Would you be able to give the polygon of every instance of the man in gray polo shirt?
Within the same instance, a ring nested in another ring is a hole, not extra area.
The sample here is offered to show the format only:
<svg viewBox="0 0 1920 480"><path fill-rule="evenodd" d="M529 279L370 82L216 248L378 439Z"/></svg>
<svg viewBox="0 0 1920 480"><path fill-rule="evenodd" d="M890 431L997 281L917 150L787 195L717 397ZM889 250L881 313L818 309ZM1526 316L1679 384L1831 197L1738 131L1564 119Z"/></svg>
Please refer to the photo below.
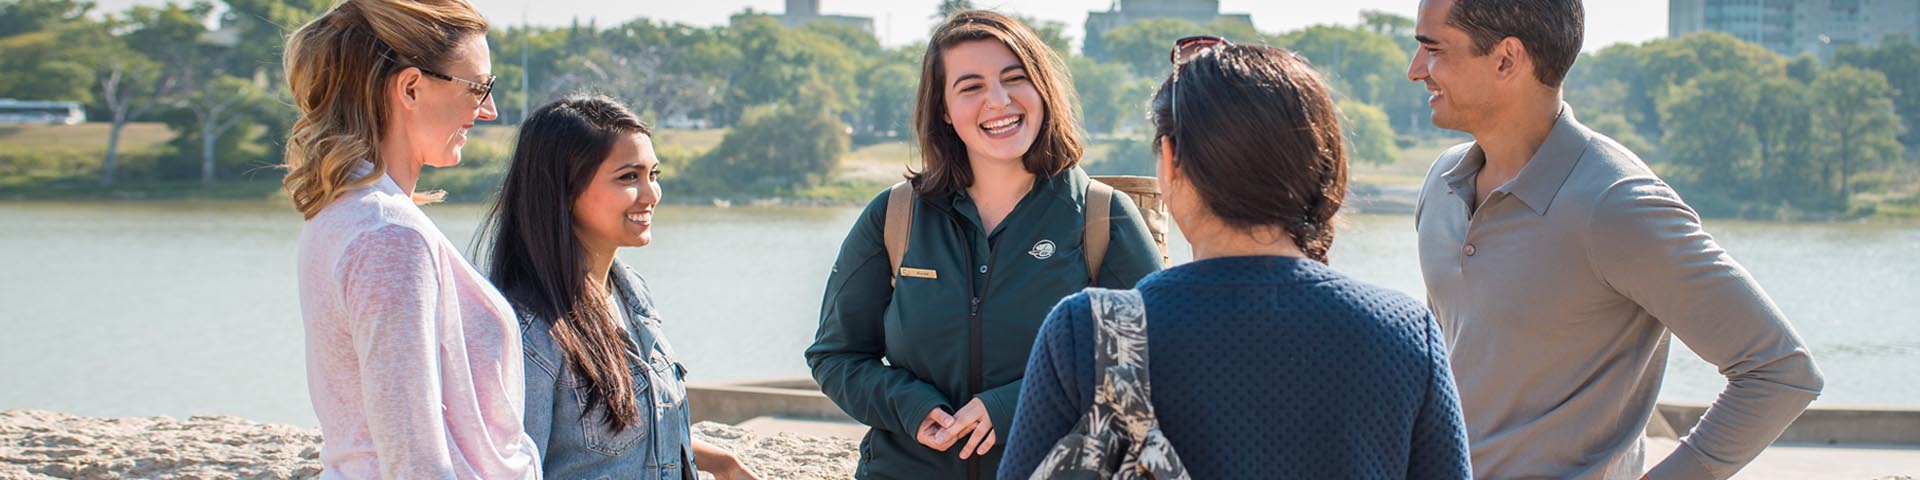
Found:
<svg viewBox="0 0 1920 480"><path fill-rule="evenodd" d="M1446 335L1469 432L1473 470L1481 478L1639 478L1728 478L1758 455L1820 392L1823 381L1802 341L1753 278L1703 230L1697 214L1632 152L1577 122L1559 87L1580 51L1584 18L1579 0L1425 0L1415 28L1420 45L1408 77L1427 86L1434 125L1471 134L1475 140L1442 153L1428 174L1416 213L1420 259L1430 303ZM1656 404L1668 353L1669 330L1727 377L1727 386L1679 448L1648 470L1641 435Z"/></svg>

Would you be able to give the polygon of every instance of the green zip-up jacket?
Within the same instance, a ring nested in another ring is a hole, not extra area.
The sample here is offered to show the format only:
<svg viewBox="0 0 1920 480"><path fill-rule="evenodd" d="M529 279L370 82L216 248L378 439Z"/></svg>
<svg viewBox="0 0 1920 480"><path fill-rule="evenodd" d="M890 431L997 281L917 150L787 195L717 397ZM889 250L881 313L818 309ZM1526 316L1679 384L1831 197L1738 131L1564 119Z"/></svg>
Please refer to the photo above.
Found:
<svg viewBox="0 0 1920 480"><path fill-rule="evenodd" d="M1024 370L1036 333L1054 304L1090 285L1082 244L1088 176L1078 167L1040 180L993 232L985 232L975 204L963 193L942 197L922 197L915 203L910 242L901 267L932 270L937 277L900 276L895 286L882 236L889 193L883 191L864 210L845 239L826 287L816 341L804 354L822 391L851 417L871 427L861 446L857 478L993 479L1013 420ZM1142 277L1160 269L1161 256L1134 204L1116 193L1113 198L1110 242L1099 276L1098 287L1129 288ZM963 438L945 453L918 444L913 433L931 409L944 406L950 413L976 397L986 406L999 443L988 454L963 461L957 457L967 439Z"/></svg>

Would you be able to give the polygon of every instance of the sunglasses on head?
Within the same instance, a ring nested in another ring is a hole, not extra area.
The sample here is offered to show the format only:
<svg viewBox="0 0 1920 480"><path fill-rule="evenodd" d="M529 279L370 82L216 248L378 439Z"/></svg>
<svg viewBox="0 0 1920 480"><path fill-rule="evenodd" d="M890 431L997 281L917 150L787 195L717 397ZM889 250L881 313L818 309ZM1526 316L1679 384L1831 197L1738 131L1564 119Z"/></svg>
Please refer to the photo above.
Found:
<svg viewBox="0 0 1920 480"><path fill-rule="evenodd" d="M1186 36L1176 40L1170 54L1170 62L1177 67L1183 64L1202 51L1217 46L1229 46L1233 44L1223 37L1208 35Z"/></svg>
<svg viewBox="0 0 1920 480"><path fill-rule="evenodd" d="M1200 53L1219 47L1232 46L1231 42L1223 37L1208 35L1187 36L1176 40L1170 53L1170 62L1174 67L1172 84L1170 88L1170 104L1172 112L1172 124L1179 125L1178 109L1178 83L1180 79L1180 68L1189 61Z"/></svg>

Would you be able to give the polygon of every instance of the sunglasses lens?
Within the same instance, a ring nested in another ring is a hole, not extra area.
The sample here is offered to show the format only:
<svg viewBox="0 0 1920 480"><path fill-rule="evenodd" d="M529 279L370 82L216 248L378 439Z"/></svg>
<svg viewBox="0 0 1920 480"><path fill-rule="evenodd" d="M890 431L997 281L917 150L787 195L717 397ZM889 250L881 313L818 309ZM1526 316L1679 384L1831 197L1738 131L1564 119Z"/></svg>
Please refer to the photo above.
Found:
<svg viewBox="0 0 1920 480"><path fill-rule="evenodd" d="M1182 63L1201 51L1225 43L1225 38L1213 36L1184 37L1176 41L1170 60L1176 64Z"/></svg>

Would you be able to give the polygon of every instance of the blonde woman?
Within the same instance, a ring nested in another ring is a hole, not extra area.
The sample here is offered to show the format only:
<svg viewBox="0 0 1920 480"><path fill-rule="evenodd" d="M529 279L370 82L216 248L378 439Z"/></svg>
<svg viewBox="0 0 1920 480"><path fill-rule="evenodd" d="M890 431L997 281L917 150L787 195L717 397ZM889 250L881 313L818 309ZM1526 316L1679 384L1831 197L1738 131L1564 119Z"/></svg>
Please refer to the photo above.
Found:
<svg viewBox="0 0 1920 480"><path fill-rule="evenodd" d="M348 0L293 34L285 49L286 72L299 116L288 139L285 187L297 209L307 218L299 243L299 282L306 341L309 392L325 438L320 456L324 478L440 478L539 479L534 443L523 430L523 367L517 323L508 303L458 252L416 205L433 197L416 192L422 166L455 166L472 124L495 118L485 20L468 4L459 0Z"/></svg>

